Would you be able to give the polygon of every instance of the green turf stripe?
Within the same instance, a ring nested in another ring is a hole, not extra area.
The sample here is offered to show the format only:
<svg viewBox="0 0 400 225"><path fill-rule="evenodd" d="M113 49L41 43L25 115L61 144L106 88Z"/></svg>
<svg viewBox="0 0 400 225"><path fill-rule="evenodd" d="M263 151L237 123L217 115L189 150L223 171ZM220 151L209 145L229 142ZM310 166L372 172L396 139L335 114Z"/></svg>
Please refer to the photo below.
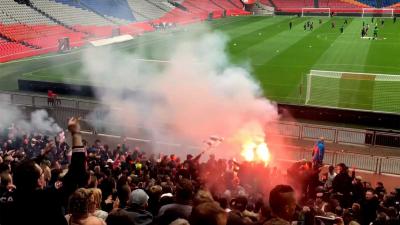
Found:
<svg viewBox="0 0 400 225"><path fill-rule="evenodd" d="M399 44L387 44L388 42L392 43L398 41L400 37L400 23L393 23L391 19L377 19L378 26L379 30L378 35L379 40L370 40L370 47L365 64L371 65L369 71L373 73L379 73L400 74L400 67L393 68L385 67L378 67L381 65L400 65L400 57L398 57L400 50ZM400 82L377 81L374 86L372 104L372 109L377 111L400 112ZM381 20L386 21L382 27ZM374 30L372 26L370 30Z"/></svg>
<svg viewBox="0 0 400 225"><path fill-rule="evenodd" d="M231 39L230 44L228 47L229 53L235 56L244 57L239 53L241 53L250 47L259 43L266 39L275 35L285 29L288 29L288 24L291 19L292 18L286 17L284 18L286 19L277 21L272 24L268 24L261 26L257 29L249 33L247 33L236 36L236 38Z"/></svg>
<svg viewBox="0 0 400 225"><path fill-rule="evenodd" d="M212 29L216 29L217 30L222 29L226 32L237 30L239 29L237 28L244 28L248 26L251 28L252 24L258 23L261 21L265 21L271 19L272 21L271 17L248 17L250 18L242 17L237 17L240 19L234 18L228 18L222 19L217 23L216 21L208 22L208 24Z"/></svg>
<svg viewBox="0 0 400 225"><path fill-rule="evenodd" d="M359 38L361 34L362 21L357 19L350 19L351 22L347 25L343 25L345 28L344 33L339 36L324 53L313 67L313 69L321 70L325 70L356 71L364 69L353 65L363 65L366 60L370 41ZM311 97L312 99L317 98L318 104L321 105L346 108L354 108L371 109L372 105L372 97L374 81L348 80L341 79L339 82L326 80L325 84L321 84L321 88L325 86L326 88L330 90L328 95L324 97L314 96ZM338 32L343 23L343 19L336 21L339 26L335 29L332 29L332 32ZM330 41L331 33L327 33L319 38L326 41ZM357 54L349 54L350 51L357 51ZM360 30L360 33L354 32Z"/></svg>
<svg viewBox="0 0 400 225"><path fill-rule="evenodd" d="M345 29L344 33L339 36L331 45L319 59L313 67L313 69L322 70L336 71L337 70L341 71L364 72L365 70L364 66L369 49L370 45L370 41L366 40L360 38L361 34L362 20L354 19L349 24ZM332 41L332 33L327 33L320 36L321 39L325 41ZM340 31L336 29L331 31L336 33ZM341 20L337 22L343 22Z"/></svg>
<svg viewBox="0 0 400 225"><path fill-rule="evenodd" d="M263 65L256 67L256 72L263 85L265 92L267 96L281 96L281 98L287 98L289 102L295 99L299 99L296 102L300 103L304 101L300 95L300 84L302 83L303 77L310 69L324 52L330 47L330 42L322 41L317 37L327 32L330 30L330 23L326 22L319 26L318 24L313 32L307 31L296 31L299 32L307 32L307 35L298 41L290 47ZM333 41L341 34L337 33L332 35ZM318 18L312 19L316 25L318 22ZM304 95L304 88L302 91L302 95ZM262 77L259 73L263 73ZM279 87L276 85L282 85Z"/></svg>
<svg viewBox="0 0 400 225"><path fill-rule="evenodd" d="M285 27L286 28L280 27L282 28L276 30L275 35L272 35L256 45L250 47L244 52L251 60L254 65L261 66L265 64L269 61L277 56L282 53L300 40L309 35L310 31L303 31L303 25L306 20L305 18L295 20L291 31Z"/></svg>
<svg viewBox="0 0 400 225"><path fill-rule="evenodd" d="M260 18L256 21L252 21L251 23L243 23L236 27L232 27L227 29L226 27L221 27L220 30L221 30L229 36L231 40L236 38L240 38L242 36L248 34L252 32L256 32L262 27L270 26L279 22L284 21L291 17L283 17L274 18L270 17L258 17Z"/></svg>

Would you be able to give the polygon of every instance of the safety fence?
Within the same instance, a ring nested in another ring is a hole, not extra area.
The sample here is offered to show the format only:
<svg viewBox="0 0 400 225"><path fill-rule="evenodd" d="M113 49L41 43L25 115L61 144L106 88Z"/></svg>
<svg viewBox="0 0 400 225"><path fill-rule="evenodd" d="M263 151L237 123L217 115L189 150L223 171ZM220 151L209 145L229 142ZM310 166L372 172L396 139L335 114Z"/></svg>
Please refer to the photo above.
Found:
<svg viewBox="0 0 400 225"><path fill-rule="evenodd" d="M360 171L366 171L372 173L381 174L400 175L400 158L396 157L384 157L342 152L326 151L324 159L324 164L335 165L339 163L344 163L351 168L353 167ZM164 142L153 140L118 136L103 134L95 134L88 132L84 132L84 138L92 142L97 139L100 139L104 142L110 144L115 144L120 143L123 139L129 146L136 146L142 149L158 150L162 149L163 153L167 154L179 152L201 152L202 148L201 146L189 146L180 144ZM282 161L287 161L291 162L303 160L311 160L312 156L310 150L295 146L286 146L285 150L285 154L276 156L275 160ZM274 149L274 146L269 146L273 149Z"/></svg>
<svg viewBox="0 0 400 225"><path fill-rule="evenodd" d="M294 122L280 121L275 124L274 129L266 129L267 134L276 135L302 140L315 140L323 136L326 141L332 143L365 146L377 146L400 147L400 133L393 131L385 131L347 128ZM46 108L50 115L54 117L57 121L65 121L72 116L81 116L87 123L86 129L98 132L105 132L98 127L92 125L102 123L103 118L100 113L110 110L118 110L111 105L105 105L93 100L89 100L59 97L57 105L52 105L48 100L47 95L42 95L26 93L4 92L0 92L0 102L21 106L28 106L34 108ZM97 121L91 121L93 117L88 118L89 114L95 112L101 115L94 117ZM115 131L122 130L118 126Z"/></svg>
<svg viewBox="0 0 400 225"><path fill-rule="evenodd" d="M49 103L46 95L40 95L23 93L5 92L0 92L0 102L6 103L18 106L27 114L37 109L46 109L53 118L65 127L67 119L73 116L80 116L83 118L82 129L87 131L87 138L97 135L92 133L108 132L102 136L109 138L109 141L118 140L125 136L122 127L114 125L108 127L107 131L97 130L95 124L100 122L91 121L89 115L95 113L96 110L106 108L112 109L112 105L107 106L95 101L69 98L59 98L59 103L54 106ZM346 128L291 122L286 122L282 121L275 124L274 129L267 129L267 135L275 135L302 140L314 140L324 136L326 141L336 143L343 144L376 146L385 145L385 146L396 145L400 138L400 134L388 132L372 132L368 130ZM361 154L327 151L324 160L325 163L334 165L342 162L351 167L355 167L359 169L376 173L396 174L400 175L400 158L392 157L384 157ZM136 127L136 133L129 132L130 136L126 139L133 142L137 145L144 145L147 147L152 147L157 146L163 149L198 149L199 147L193 146L189 146L146 139L146 132L144 128ZM311 150L299 147L287 147L289 154L288 153L278 159L295 161L296 160L311 160Z"/></svg>
<svg viewBox="0 0 400 225"><path fill-rule="evenodd" d="M322 137L328 142L343 144L362 145L375 145L375 142L370 143L366 142L370 134L370 132L366 130L338 127L300 123L296 123L280 121L277 125L277 129L275 129L271 132L284 136L298 139L307 140L315 140Z"/></svg>
<svg viewBox="0 0 400 225"><path fill-rule="evenodd" d="M353 167L357 169L379 174L389 174L400 175L400 157L385 157L369 155L344 152L326 151L324 157L324 163L332 165L336 165L339 163L345 163L349 167ZM279 159L286 160L291 160L295 161L304 160L311 160L312 156L310 150L298 148L297 149L291 148L293 149L288 148L288 154L284 158L280 157Z"/></svg>

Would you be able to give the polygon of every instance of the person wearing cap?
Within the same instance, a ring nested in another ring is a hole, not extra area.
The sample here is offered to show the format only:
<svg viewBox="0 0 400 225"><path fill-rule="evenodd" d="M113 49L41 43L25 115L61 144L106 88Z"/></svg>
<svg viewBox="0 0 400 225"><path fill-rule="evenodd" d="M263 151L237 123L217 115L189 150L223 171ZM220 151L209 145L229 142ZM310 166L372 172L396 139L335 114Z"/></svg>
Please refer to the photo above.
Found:
<svg viewBox="0 0 400 225"><path fill-rule="evenodd" d="M153 215L145 209L148 207L148 203L149 197L145 191L141 189L136 189L131 192L127 206L124 210L126 211L126 213L129 217L132 223L132 225L148 225L153 224Z"/></svg>

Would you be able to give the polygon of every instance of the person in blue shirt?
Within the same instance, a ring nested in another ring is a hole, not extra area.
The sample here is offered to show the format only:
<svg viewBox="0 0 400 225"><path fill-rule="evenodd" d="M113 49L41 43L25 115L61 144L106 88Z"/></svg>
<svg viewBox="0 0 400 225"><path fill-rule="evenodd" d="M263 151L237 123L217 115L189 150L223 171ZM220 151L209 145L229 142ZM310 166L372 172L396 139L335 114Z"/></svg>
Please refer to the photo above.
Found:
<svg viewBox="0 0 400 225"><path fill-rule="evenodd" d="M314 165L319 167L320 166L324 163L323 162L325 150L324 138L322 137L321 137L314 146L313 155L313 161Z"/></svg>

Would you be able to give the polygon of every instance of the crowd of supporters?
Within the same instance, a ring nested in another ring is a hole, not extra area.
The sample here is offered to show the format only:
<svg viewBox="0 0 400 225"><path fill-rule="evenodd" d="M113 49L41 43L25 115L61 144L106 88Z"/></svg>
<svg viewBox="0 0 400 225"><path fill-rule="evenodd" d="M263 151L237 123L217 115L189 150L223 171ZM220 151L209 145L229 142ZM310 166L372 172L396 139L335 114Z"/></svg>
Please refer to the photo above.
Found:
<svg viewBox="0 0 400 225"><path fill-rule="evenodd" d="M355 170L350 171L343 163L335 167L306 161L296 162L284 173L278 168L270 168L262 164L249 162L239 163L233 160L216 159L214 155L210 155L208 159L201 160L202 154L195 156L189 155L182 160L175 155L150 155L133 146L123 143L112 148L98 140L91 146L81 137L79 119L73 118L67 123L72 141L71 146L66 143L62 134L52 138L39 134L24 134L17 128L13 127L0 133L0 225L29 224L56 225L60 224L99 225L234 225L288 225L296 221L300 225L342 224L347 225L392 225L399 224L399 206L400 196L398 191L387 191L382 183L372 185L355 174ZM279 183L284 181L285 185Z"/></svg>

